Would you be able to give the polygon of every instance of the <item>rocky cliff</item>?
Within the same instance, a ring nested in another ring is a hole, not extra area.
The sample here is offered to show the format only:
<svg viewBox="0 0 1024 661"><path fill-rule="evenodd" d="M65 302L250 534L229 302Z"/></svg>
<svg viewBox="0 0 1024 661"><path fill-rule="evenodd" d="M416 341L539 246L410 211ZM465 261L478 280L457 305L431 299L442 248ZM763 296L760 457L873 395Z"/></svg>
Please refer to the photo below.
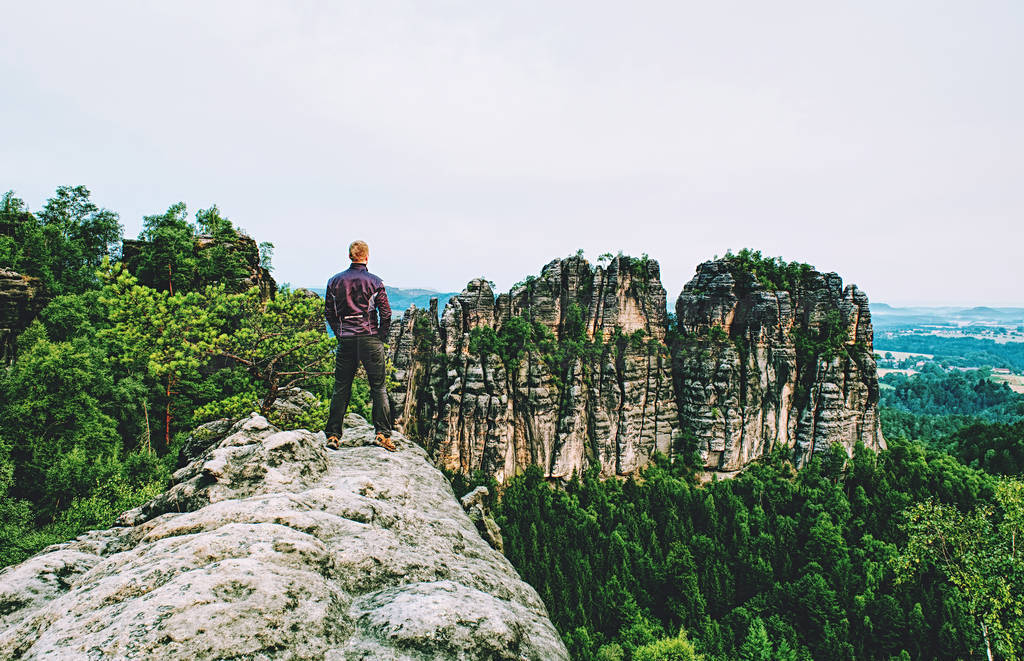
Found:
<svg viewBox="0 0 1024 661"><path fill-rule="evenodd" d="M497 297L486 279L473 280L442 311L410 309L392 328L390 343L397 387L391 390L396 420L407 433L422 441L440 466L465 472L482 470L502 482L532 463L541 467L549 478L561 479L596 465L603 476L627 475L646 465L655 451L671 456L698 450L708 472L732 473L781 444L790 449L797 464L839 442L849 452L858 440L875 449L884 447L877 414L878 388L872 349L872 328L866 295L833 274L822 274L805 265L765 259L747 252L701 265L676 302L677 323L670 326L657 261L619 256L596 268L579 256L549 262L540 273Z"/></svg>
<svg viewBox="0 0 1024 661"><path fill-rule="evenodd" d="M449 300L439 321L435 310L409 310L393 328L390 340L398 385L393 391L395 416L406 432L422 440L443 467L466 472L482 470L503 481L532 463L542 467L547 477L564 479L593 465L605 476L628 474L645 465L654 451L671 454L677 415L666 343L666 293L661 284L657 261L619 256L596 268L579 256L549 262L538 277L528 279L497 297L484 279L473 280L462 293Z"/></svg>
<svg viewBox="0 0 1024 661"><path fill-rule="evenodd" d="M172 488L152 502L122 515L120 527L89 533L0 572L0 658L267 659L565 659L569 658L536 592L522 581L505 558L482 540L442 474L429 464L421 448L397 435L398 452L390 453L372 444L372 428L355 415L348 417L341 451L325 451L323 434L279 430L255 414L236 423L206 425L191 445L199 456L175 474Z"/></svg>
<svg viewBox="0 0 1024 661"><path fill-rule="evenodd" d="M873 333L867 297L853 285L845 287L836 273L823 274L806 265L751 258L743 253L699 265L696 276L685 286L676 303L678 334L673 344L673 368L680 413L680 430L697 447L708 471L734 472L778 446L790 448L798 467L813 455L839 443L850 453L858 441L875 450L884 448L877 408L879 390L873 351Z"/></svg>
<svg viewBox="0 0 1024 661"><path fill-rule="evenodd" d="M9 362L14 356L16 338L32 321L47 302L42 286L38 279L20 274L8 269L0 268L0 365Z"/></svg>

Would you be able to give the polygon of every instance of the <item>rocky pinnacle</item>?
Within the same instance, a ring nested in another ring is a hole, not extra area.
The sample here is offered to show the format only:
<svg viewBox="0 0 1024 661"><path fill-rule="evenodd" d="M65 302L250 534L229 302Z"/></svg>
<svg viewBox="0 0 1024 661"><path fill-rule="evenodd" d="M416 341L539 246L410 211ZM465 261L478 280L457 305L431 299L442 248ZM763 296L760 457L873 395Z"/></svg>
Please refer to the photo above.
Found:
<svg viewBox="0 0 1024 661"><path fill-rule="evenodd" d="M393 328L389 339L397 386L391 389L395 417L406 433L420 440L440 466L468 473L479 469L503 482L530 465L538 465L550 479L564 479L595 466L603 477L629 475L646 466L656 451L671 459L698 451L707 473L731 474L777 447L787 447L797 465L838 443L849 453L858 441L875 450L884 447L877 413L878 385L872 350L872 329L867 297L854 286L843 288L840 276L809 271L795 290L775 290L753 282L738 286L725 259L703 263L675 302L677 322L670 328L658 262L620 256L596 267L577 256L550 262L539 274L496 296L486 279L474 279L442 311L410 309ZM516 360L492 351L474 350L472 337L482 329L493 329L498 337L520 319L529 324L531 337Z"/></svg>

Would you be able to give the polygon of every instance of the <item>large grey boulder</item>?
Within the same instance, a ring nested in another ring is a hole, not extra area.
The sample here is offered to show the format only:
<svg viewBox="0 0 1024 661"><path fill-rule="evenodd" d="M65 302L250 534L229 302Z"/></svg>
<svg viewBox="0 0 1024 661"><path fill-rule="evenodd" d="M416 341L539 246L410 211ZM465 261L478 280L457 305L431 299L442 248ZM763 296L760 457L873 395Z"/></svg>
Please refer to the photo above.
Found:
<svg viewBox="0 0 1024 661"><path fill-rule="evenodd" d="M0 658L7 659L424 659L568 659L567 653L535 590L523 582L507 560L483 541L443 477L418 446L396 434L397 453L372 445L373 430L361 417L348 416L341 451L325 450L323 433L278 430L256 415L235 424L207 451L175 474L172 488L157 499L121 516L122 527L89 533L72 542L53 546L23 563L0 572Z"/></svg>

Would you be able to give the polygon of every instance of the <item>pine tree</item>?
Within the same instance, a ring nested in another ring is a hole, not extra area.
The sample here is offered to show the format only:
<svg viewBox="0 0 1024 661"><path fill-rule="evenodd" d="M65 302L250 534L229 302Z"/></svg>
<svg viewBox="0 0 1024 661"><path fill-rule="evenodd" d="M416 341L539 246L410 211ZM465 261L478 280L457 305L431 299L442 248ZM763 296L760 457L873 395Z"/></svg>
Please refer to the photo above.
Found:
<svg viewBox="0 0 1024 661"><path fill-rule="evenodd" d="M737 661L775 661L771 644L766 627L762 619L758 617L751 621L746 637L738 652Z"/></svg>

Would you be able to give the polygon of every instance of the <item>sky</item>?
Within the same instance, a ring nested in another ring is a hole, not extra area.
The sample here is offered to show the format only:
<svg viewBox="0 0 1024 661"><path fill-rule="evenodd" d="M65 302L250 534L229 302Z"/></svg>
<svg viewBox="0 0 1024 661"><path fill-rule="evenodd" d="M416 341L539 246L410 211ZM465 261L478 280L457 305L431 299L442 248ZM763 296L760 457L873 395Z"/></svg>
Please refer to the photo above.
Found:
<svg viewBox="0 0 1024 661"><path fill-rule="evenodd" d="M0 190L11 189L37 210L59 185L86 185L98 205L119 212L127 237L138 235L142 218L184 200L192 212L214 205L257 240L273 242L276 279L297 286L318 286L347 265L347 244L358 237L371 246L370 268L393 286L456 290L482 275L504 290L550 261L582 249L592 262L605 251L657 258L671 302L703 261L744 246L837 272L877 301L898 305L1024 305L1024 38L1024 2L1008 1L720 2L455 2L219 2L4 2L0 62Z"/></svg>

